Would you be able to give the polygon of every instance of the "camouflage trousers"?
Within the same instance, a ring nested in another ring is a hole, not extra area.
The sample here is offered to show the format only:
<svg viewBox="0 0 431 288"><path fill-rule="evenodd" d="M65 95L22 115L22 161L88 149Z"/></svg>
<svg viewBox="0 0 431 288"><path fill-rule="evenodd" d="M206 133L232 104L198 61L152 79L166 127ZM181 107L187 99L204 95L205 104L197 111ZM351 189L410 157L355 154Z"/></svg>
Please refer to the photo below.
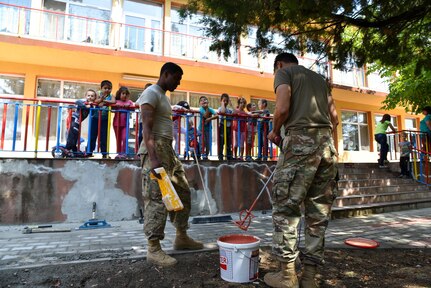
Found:
<svg viewBox="0 0 431 288"><path fill-rule="evenodd" d="M331 128L308 128L294 131L289 130L282 142L282 151L278 160L274 176L274 185L272 190L273 212L273 253L280 262L294 262L299 253L298 246L298 227L301 217L301 208L302 204L305 211L305 238L304 263L311 264L323 264L325 233L330 217L332 204L336 196L337 153L333 143Z"/></svg>
<svg viewBox="0 0 431 288"><path fill-rule="evenodd" d="M158 157L170 178L173 185L184 206L183 210L175 212L173 211L168 212L162 200L162 195L157 180L150 179L151 162L146 152L141 155L142 177L142 191L144 203L144 232L149 240L163 240L165 235L164 232L168 214L171 221L176 228L180 230L188 230L188 221L191 208L191 194L182 164L177 157L173 149L171 140L159 138L155 140L155 145L156 153Z"/></svg>

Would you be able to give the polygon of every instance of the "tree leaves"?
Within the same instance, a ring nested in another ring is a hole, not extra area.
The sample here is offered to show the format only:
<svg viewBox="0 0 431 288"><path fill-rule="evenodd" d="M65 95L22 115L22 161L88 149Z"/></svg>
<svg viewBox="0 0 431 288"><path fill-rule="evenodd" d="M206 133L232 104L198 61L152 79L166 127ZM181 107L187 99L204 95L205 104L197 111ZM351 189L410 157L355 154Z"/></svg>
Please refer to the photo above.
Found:
<svg viewBox="0 0 431 288"><path fill-rule="evenodd" d="M335 68L346 70L375 62L384 75L398 73L400 79L392 79L391 84L390 95L385 102L385 108L394 107L399 103L413 110L429 99L420 93L426 93L429 84L426 80L431 70L431 36L431 2L427 0L401 0L397 1L377 0L372 1L362 0L305 0L301 1L293 0L189 0L188 5L181 10L183 18L198 12L203 14L202 23L206 25L205 35L214 39L210 48L226 58L230 55L232 47L238 47L242 35L246 35L250 26L257 26L256 42L251 51L256 54L284 51L299 52L300 54L313 53L325 57L334 62ZM281 36L284 41L275 42L274 34Z"/></svg>

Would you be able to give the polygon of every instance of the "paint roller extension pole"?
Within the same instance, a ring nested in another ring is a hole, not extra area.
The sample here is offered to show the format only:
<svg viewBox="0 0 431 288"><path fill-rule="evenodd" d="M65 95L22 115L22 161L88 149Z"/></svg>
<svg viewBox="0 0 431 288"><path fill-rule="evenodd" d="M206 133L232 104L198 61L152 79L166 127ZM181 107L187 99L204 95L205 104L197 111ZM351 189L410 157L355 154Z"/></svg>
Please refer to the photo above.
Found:
<svg viewBox="0 0 431 288"><path fill-rule="evenodd" d="M272 171L269 177L265 183L262 189L252 204L252 205L249 209L248 211L252 211L257 202L261 195L265 190L272 178L275 172L275 168L274 171Z"/></svg>
<svg viewBox="0 0 431 288"><path fill-rule="evenodd" d="M207 193L207 188L205 183L203 179L202 173L200 167L200 166L196 152L197 147L194 147L193 152L195 156L195 158L198 168L199 173L202 183L204 190L205 197L207 202L210 214L211 215L213 215L211 207ZM198 145L197 143L195 146Z"/></svg>

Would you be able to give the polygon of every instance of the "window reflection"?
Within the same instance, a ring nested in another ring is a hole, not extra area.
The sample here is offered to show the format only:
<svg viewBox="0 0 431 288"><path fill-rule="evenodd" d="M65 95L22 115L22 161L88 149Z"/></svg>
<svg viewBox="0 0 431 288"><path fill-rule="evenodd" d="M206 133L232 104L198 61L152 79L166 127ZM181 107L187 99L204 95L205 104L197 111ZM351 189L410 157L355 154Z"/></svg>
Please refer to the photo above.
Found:
<svg viewBox="0 0 431 288"><path fill-rule="evenodd" d="M128 1L124 3L125 24L124 35L124 48L149 53L161 54L162 50L162 33L161 29L162 17L162 6L160 5L138 2L139 1Z"/></svg>
<svg viewBox="0 0 431 288"><path fill-rule="evenodd" d="M346 111L342 111L341 115L342 121L343 147L345 151L370 151L369 132L369 128L367 122L367 113L362 112Z"/></svg>

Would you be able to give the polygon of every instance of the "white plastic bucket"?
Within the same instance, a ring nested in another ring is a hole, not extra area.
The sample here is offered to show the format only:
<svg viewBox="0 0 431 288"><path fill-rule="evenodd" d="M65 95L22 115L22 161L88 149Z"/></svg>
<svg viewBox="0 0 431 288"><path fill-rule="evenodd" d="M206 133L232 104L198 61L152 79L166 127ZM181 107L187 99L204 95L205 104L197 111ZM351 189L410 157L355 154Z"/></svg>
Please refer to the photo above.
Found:
<svg viewBox="0 0 431 288"><path fill-rule="evenodd" d="M252 282L258 278L259 258L259 249L260 239L257 237L249 235L235 234L222 236L217 241L220 252L220 268L221 278L226 281L240 283Z"/></svg>

